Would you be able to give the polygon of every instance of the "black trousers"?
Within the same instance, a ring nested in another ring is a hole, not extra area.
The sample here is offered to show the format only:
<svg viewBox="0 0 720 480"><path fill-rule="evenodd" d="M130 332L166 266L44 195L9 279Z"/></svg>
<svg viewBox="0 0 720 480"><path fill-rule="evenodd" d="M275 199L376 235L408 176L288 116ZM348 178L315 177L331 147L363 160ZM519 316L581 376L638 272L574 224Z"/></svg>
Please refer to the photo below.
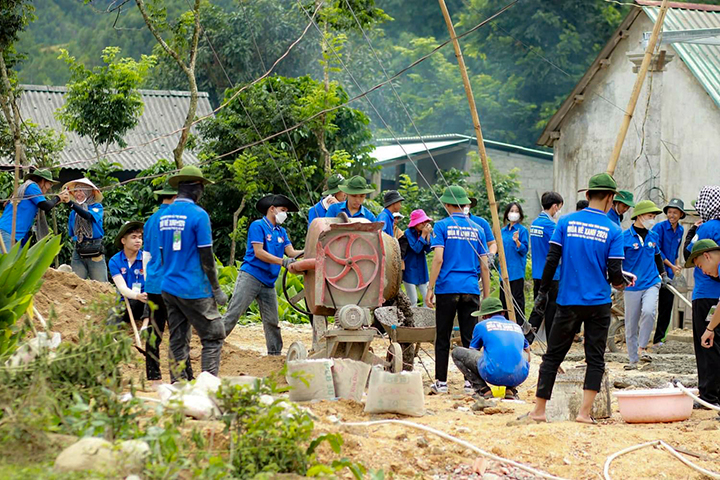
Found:
<svg viewBox="0 0 720 480"><path fill-rule="evenodd" d="M113 312L118 312L112 314L108 322L112 324L118 325L122 323L130 324L130 318L124 300L121 299L119 306L113 309ZM141 326L138 323L142 316L144 310L145 304L138 300L128 299L129 305L138 328ZM119 312L123 312L121 316Z"/></svg>
<svg viewBox="0 0 720 480"><path fill-rule="evenodd" d="M510 286L512 297L514 301L516 322L521 325L523 324L522 318L523 320L525 317L525 307L524 284L524 279L521 278L510 282ZM499 297L504 308L508 309L504 289L504 283L501 277L500 282L500 288Z"/></svg>
<svg viewBox="0 0 720 480"><path fill-rule="evenodd" d="M146 376L147 380L162 380L159 358L160 358L160 346L167 321L167 309L161 294L152 294L148 293L148 300L158 307L154 312L150 313L149 308L145 310L144 318L149 315L151 328L146 339ZM185 366L185 377L190 379L194 378L189 358Z"/></svg>
<svg viewBox="0 0 720 480"><path fill-rule="evenodd" d="M545 329L546 339L549 337L557 309L557 299L559 287L559 281L553 280L549 291L548 292L548 300L545 311L544 317L539 315L533 310L528 321L536 331L539 329L543 321L545 322ZM541 283L541 279L533 279L533 298L537 297ZM531 331L526 336L530 344L535 340L535 334Z"/></svg>
<svg viewBox="0 0 720 480"><path fill-rule="evenodd" d="M673 293L668 288L661 287L658 299L658 313L655 334L654 332L653 344L656 344L664 340L670 323L675 297Z"/></svg>
<svg viewBox="0 0 720 480"><path fill-rule="evenodd" d="M436 294L436 328L435 351L436 360L435 378L440 381L447 382L447 373L449 360L450 344L453 328L454 319L457 314L462 343L463 347L469 347L472 336L473 330L477 322L477 317L472 317L472 313L478 310L480 301L479 295L467 294Z"/></svg>
<svg viewBox="0 0 720 480"><path fill-rule="evenodd" d="M718 303L717 299L710 298L693 300L692 304L693 330L693 338L698 374L699 397L706 401L711 403L720 404L720 327L715 329L715 337L713 346L709 348L702 347L700 343L701 338L708 325L706 320L711 308Z"/></svg>
<svg viewBox="0 0 720 480"><path fill-rule="evenodd" d="M611 318L611 304L594 306L558 306L551 331L548 340L547 351L543 357L539 370L539 374L536 397L550 400L559 367L570 349L579 326L584 323L585 339L584 345L587 367L584 384L584 390L600 391L602 379L605 369L604 355Z"/></svg>

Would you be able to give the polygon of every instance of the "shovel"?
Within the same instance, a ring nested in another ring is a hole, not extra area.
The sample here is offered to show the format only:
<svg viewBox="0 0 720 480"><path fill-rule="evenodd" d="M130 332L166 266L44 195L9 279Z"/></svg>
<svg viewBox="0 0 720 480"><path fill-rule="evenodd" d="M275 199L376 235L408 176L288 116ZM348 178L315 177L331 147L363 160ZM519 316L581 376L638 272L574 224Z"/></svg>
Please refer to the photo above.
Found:
<svg viewBox="0 0 720 480"><path fill-rule="evenodd" d="M134 317L131 307L127 298L124 298L125 303L127 311L131 324L134 333L135 341L135 347L142 355L147 355L147 352L143 349L140 337Z"/></svg>

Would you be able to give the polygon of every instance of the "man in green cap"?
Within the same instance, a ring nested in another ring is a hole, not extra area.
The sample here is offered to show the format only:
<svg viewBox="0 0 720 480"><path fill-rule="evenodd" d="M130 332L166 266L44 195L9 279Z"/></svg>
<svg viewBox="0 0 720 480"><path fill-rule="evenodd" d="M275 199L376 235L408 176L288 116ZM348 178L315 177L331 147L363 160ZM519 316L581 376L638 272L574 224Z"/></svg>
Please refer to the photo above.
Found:
<svg viewBox="0 0 720 480"><path fill-rule="evenodd" d="M720 246L714 241L710 239L698 240L693 247L691 254L686 262L685 267L688 268L697 267L706 275L718 279L720 276ZM710 367L716 370L720 362L720 343L715 343L715 336L720 333L720 308L717 308L701 337L701 346L708 350L704 353L704 359Z"/></svg>
<svg viewBox="0 0 720 480"><path fill-rule="evenodd" d="M631 208L635 206L633 193L626 190L620 190L615 195L612 208L608 211L607 216L615 223L619 226L623 219L624 214Z"/></svg>
<svg viewBox="0 0 720 480"><path fill-rule="evenodd" d="M478 396L488 399L494 397L488 384L506 387L505 399L518 400L517 387L525 381L529 373L529 364L530 352L528 342L525 338L522 329L517 323L509 321L503 314L505 310L500 299L489 297L483 300L480 310L472 313L473 317L481 317L482 321L475 325L469 348L459 347L452 350L452 358L457 367L471 384L474 391Z"/></svg>
<svg viewBox="0 0 720 480"><path fill-rule="evenodd" d="M374 192L374 189L370 187L364 177L357 175L352 177L345 182L338 185L338 188L347 195L347 199L342 202L330 205L325 216L328 217L336 217L341 212L346 214L350 218L364 218L372 222L376 222L376 216L368 209L363 205L368 194Z"/></svg>
<svg viewBox="0 0 720 480"><path fill-rule="evenodd" d="M44 234L39 235L40 238L48 233L48 225L44 220L44 213L49 211L61 201L58 195L49 200L44 196L58 182L53 179L50 170L38 169L26 176L24 182L18 189L17 196L19 200L15 222L15 237L11 239L14 207L13 201L8 201L0 218L0 236L8 251L14 243L20 241L26 242L37 215L39 219L38 228L42 228Z"/></svg>
<svg viewBox="0 0 720 480"><path fill-rule="evenodd" d="M480 290L478 284L478 274L482 276L483 298L488 297L490 281L487 263L487 244L482 228L470 220L464 213L463 207L471 203L464 189L459 186L448 186L440 199L450 216L434 224L431 246L434 250L426 301L427 306L433 308L436 304L436 335L435 350L436 358L435 381L431 387L431 392L437 394L448 392L447 378L450 344L454 320L457 315L463 347L468 348L472 337L472 332L476 322L471 315L477 310L480 302ZM472 392L472 385L466 379L465 386L466 391Z"/></svg>
<svg viewBox="0 0 720 480"><path fill-rule="evenodd" d="M345 192L341 191L339 187L344 181L343 175L335 174L329 178L327 183L328 189L322 192L323 198L311 208L308 213L308 227L315 218L322 218L326 216L327 211L330 206L336 203L340 203L345 201L347 196Z"/></svg>
<svg viewBox="0 0 720 480"><path fill-rule="evenodd" d="M121 297L127 299L133 314L133 319L140 319L148 299L145 289L145 278L143 264L143 223L136 221L129 221L122 226L115 239L114 246L120 250L108 261L108 271ZM112 321L116 323L126 323L130 321L130 313L123 304L121 309L125 313Z"/></svg>
<svg viewBox="0 0 720 480"><path fill-rule="evenodd" d="M170 347L172 354L171 377L177 376L189 380L187 371L178 371L189 362L189 329L194 328L202 342L202 370L218 376L221 350L225 335L225 330L217 306L227 304L228 298L219 285L212 246L212 234L209 215L197 204L203 193L206 184L211 183L197 166L186 166L169 179L169 185L178 190L177 199L165 209L159 219L160 240L159 245L163 271L161 287L163 299L168 311L168 323L170 330Z"/></svg>
<svg viewBox="0 0 720 480"><path fill-rule="evenodd" d="M592 177L586 190L589 208L560 217L554 231L533 313L543 316L547 298L556 270L560 265L561 271L556 312L552 328L548 337L548 345L539 372L535 408L527 417L535 421L545 421L545 406L551 396L558 369L572 345L576 333L584 323L585 339L584 345L587 367L585 376L583 400L576 421L583 423L593 423L590 412L594 400L600 388L605 368L604 355L611 316L611 289L607 279L617 289L623 289L626 285L622 270L622 263L624 256L622 230L607 215L617 189L616 181L607 172Z"/></svg>

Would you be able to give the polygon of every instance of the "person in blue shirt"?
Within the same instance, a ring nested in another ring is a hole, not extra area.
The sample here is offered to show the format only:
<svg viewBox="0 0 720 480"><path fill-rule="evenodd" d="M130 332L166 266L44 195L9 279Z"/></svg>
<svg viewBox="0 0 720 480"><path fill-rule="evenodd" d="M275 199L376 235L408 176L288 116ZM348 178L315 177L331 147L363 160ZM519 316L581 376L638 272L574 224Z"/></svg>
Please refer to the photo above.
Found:
<svg viewBox="0 0 720 480"><path fill-rule="evenodd" d="M594 399L599 391L605 369L604 356L611 317L611 284L617 289L623 289L626 285L622 270L622 261L624 257L622 230L607 215L617 189L617 184L611 175L604 173L591 177L586 195L590 205L587 209L563 216L559 219L552 238L535 306L539 315L543 315L550 287L558 265L561 270L556 314L539 371L535 407L526 417L535 422L546 421L545 411L547 402L550 399L559 367L570 349L579 327L584 325L585 337L584 345L587 367L585 375L583 398L576 421L583 423L595 423L590 414Z"/></svg>
<svg viewBox="0 0 720 480"><path fill-rule="evenodd" d="M450 216L435 223L431 246L434 250L426 301L426 305L431 308L436 307L436 332L435 353L436 357L435 380L431 387L432 393L448 393L447 374L451 335L456 314L463 346L467 348L472 338L472 331L476 322L471 313L477 310L480 302L480 290L478 284L478 276L482 275L483 299L489 295L489 272L486 260L487 252L487 245L481 228L469 220L463 211L463 206L471 204L465 191L461 186L448 186L440 199ZM466 380L464 389L471 390L471 384Z"/></svg>
<svg viewBox="0 0 720 480"><path fill-rule="evenodd" d="M560 217L564 201L562 196L556 192L545 192L541 198L543 210L531 225L530 229L531 255L533 286L533 298L537 297L539 291L547 255L550 248L550 242L556 226L556 222ZM551 329L557 306L557 298L559 285L560 271L558 270L553 277L548 294L548 300L545 308L544 317L537 315L534 309L528 321L533 328L527 335L528 340L531 344L535 338L535 334L540 327L544 319L545 325L545 334L547 338Z"/></svg>
<svg viewBox="0 0 720 480"><path fill-rule="evenodd" d="M108 282L107 266L105 260L103 241L104 234L103 223L104 208L102 204L103 194L89 179L81 178L66 183L60 196L62 201L70 206L71 210L68 223L68 229L75 246L71 261L71 266L74 273L83 279L89 279L104 282Z"/></svg>
<svg viewBox="0 0 720 480"><path fill-rule="evenodd" d="M520 324L524 324L525 314L524 280L529 246L529 236L527 228L523 226L524 216L521 206L516 202L512 202L505 208L503 220L504 226L501 232L504 246L510 284L512 303L514 305L516 321ZM506 293L501 281L500 299L504 307L507 308Z"/></svg>
<svg viewBox="0 0 720 480"><path fill-rule="evenodd" d="M385 193L384 198L384 209L377 217L377 221L380 221L384 223L383 232L394 238L394 227L395 219L394 214L400 212L404 198L396 190L390 190Z"/></svg>
<svg viewBox="0 0 720 480"><path fill-rule="evenodd" d="M624 262L625 270L635 275L637 279L635 285L625 289L625 332L629 358L629 364L624 367L628 370L636 369L640 357L644 361L651 361L647 348L655 322L660 285L669 283L669 278L665 270L659 246L659 236L651 229L655 224L655 217L662 211L650 200L642 200L633 209L633 223L630 228L624 231Z"/></svg>
<svg viewBox="0 0 720 480"><path fill-rule="evenodd" d="M616 225L620 226L625 214L631 208L635 206L633 193L625 190L619 190L615 196L612 208L608 211L607 215Z"/></svg>
<svg viewBox="0 0 720 480"><path fill-rule="evenodd" d="M497 242L494 236L490 223L483 217L473 214L472 211L478 204L478 199L474 197L469 197L471 202L469 206L464 207L464 213L469 216L470 219L481 227L485 235L488 248L488 264L492 266L498 251Z"/></svg>
<svg viewBox="0 0 720 480"><path fill-rule="evenodd" d="M298 208L289 198L283 195L276 194L266 196L259 200L256 207L263 217L252 222L248 230L246 253L237 279L232 297L223 321L227 336L233 330L241 316L245 313L252 302L257 301L264 330L268 355L276 356L282 353L283 344L279 321L277 296L275 284L282 267L288 268L303 251L294 249L286 231L281 225L286 221L289 212L297 212Z"/></svg>
<svg viewBox="0 0 720 480"><path fill-rule="evenodd" d="M404 256L403 284L412 306L418 305L418 289L426 302L429 277L426 255L431 251L431 244L433 232L432 220L421 208L411 212L408 228L404 231L404 236L407 246Z"/></svg>
<svg viewBox="0 0 720 480"><path fill-rule="evenodd" d="M17 207L17 213L15 223L15 238L11 239L14 208L13 201L8 201L5 205L3 212L0 216L0 237L3 241L6 250L10 250L14 243L22 241L29 233L37 216L39 218L38 225L39 230L43 220L44 222L43 234L37 236L40 238L46 235L49 231L46 221L40 211L47 213L60 202L60 196L55 196L48 201L45 196L57 182L53 179L50 170L38 169L26 176L24 182L18 189L17 196L20 200Z"/></svg>
<svg viewBox="0 0 720 480"><path fill-rule="evenodd" d="M226 332L217 306L227 304L227 296L219 286L212 244L212 232L209 215L197 203L202 196L206 184L211 183L197 166L185 166L168 180L169 185L179 191L177 197L161 214L159 220L159 247L162 264L162 279L161 288L163 301L167 309L171 356L171 378L189 380L187 366L189 362L191 327L195 330L202 344L201 363L202 370L218 376L221 351Z"/></svg>
<svg viewBox="0 0 720 480"><path fill-rule="evenodd" d="M697 267L701 269L703 273L711 277L716 278L720 278L720 247L715 241L708 239L696 241L693 247L691 254L687 260L685 266L687 268ZM717 308L711 319L705 328L700 340L700 344L704 349L708 349L716 355L716 362L712 365L717 365L720 360L720 356L718 356L718 345L715 341L716 335L720 335L720 308Z"/></svg>
<svg viewBox="0 0 720 480"><path fill-rule="evenodd" d="M333 204L343 202L346 200L346 194L340 190L339 186L344 182L343 176L339 174L335 174L328 179L327 184L328 189L322 192L323 198L308 210L308 227L315 218L325 218L328 208Z"/></svg>
<svg viewBox="0 0 720 480"><path fill-rule="evenodd" d="M345 214L350 218L364 218L372 222L376 222L376 216L368 209L363 205L366 199L367 194L374 192L375 190L368 186L366 179L360 176L354 176L339 186L340 190L347 195L346 201L330 205L325 216L328 217L337 217L341 212Z"/></svg>
<svg viewBox="0 0 720 480"><path fill-rule="evenodd" d="M127 298L134 319L139 320L143 314L148 298L144 288L145 284L145 275L143 263L143 223L135 221L131 221L124 224L117 235L114 244L120 250L108 261L108 269L111 277L120 295L121 307L123 314L112 320L113 323L130 323L129 313L122 299Z"/></svg>
<svg viewBox="0 0 720 480"><path fill-rule="evenodd" d="M701 339L708 326L708 316L712 308L717 305L720 297L720 281L715 277L704 272L702 268L695 266L694 271L694 285L692 299L693 340L698 374L698 382L699 396L702 400L720 406L720 344L715 343L713 348L702 348ZM689 229L684 248L685 259L691 258L691 251L701 240L711 240L720 244L720 186L704 186L699 193L695 207L700 218L699 222Z"/></svg>
<svg viewBox="0 0 720 480"><path fill-rule="evenodd" d="M671 280L678 274L682 273L682 268L679 264L678 258L684 234L684 227L678 222L686 216L684 208L684 202L680 199L674 198L662 209L667 218L653 227L653 231L659 235L658 243L667 274ZM653 345L661 345L663 342L669 328L675 296L669 289L663 286L659 291L657 324L653 340Z"/></svg>
<svg viewBox="0 0 720 480"><path fill-rule="evenodd" d="M580 211L583 210L589 206L589 202L585 199L583 199L576 202L576 211Z"/></svg>
<svg viewBox="0 0 720 480"><path fill-rule="evenodd" d="M499 299L490 297L483 300L480 310L471 315L483 318L474 328L469 348L457 347L452 351L452 358L456 366L470 383L474 392L480 397L489 399L494 396L488 384L506 387L505 399L518 400L517 387L527 379L529 372L529 361L530 355L528 342L524 337L522 329L517 323L508 320L502 315L506 311Z"/></svg>

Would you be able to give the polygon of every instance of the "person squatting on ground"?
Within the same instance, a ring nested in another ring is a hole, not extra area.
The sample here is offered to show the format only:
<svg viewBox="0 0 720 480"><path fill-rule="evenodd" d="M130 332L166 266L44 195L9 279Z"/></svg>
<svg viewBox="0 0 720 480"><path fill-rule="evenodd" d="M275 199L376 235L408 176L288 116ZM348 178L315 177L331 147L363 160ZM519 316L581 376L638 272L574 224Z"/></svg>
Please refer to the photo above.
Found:
<svg viewBox="0 0 720 480"><path fill-rule="evenodd" d="M0 216L0 236L8 252L15 242L25 243L29 238L32 227L37 216L38 238L42 238L50 232L44 214L51 211L62 199L58 196L54 196L51 200L47 200L45 196L57 182L53 179L50 170L39 169L25 176L24 182L18 189L17 196L20 200L18 204L15 222L15 237L13 242L11 238L14 206L12 201L8 201L5 205L3 212Z"/></svg>
<svg viewBox="0 0 720 480"><path fill-rule="evenodd" d="M708 325L708 315L712 307L717 305L720 294L720 281L714 277L705 273L703 269L696 266L694 270L694 285L692 301L693 337L698 374L699 397L709 403L720 405L720 348L702 348L701 339ZM690 259L692 250L699 241L708 239L720 244L720 186L706 186L701 189L695 207L700 217L701 221L690 229L687 236L684 254L686 259ZM693 263L689 262L685 266L692 267Z"/></svg>
<svg viewBox="0 0 720 480"><path fill-rule="evenodd" d="M252 222L248 230L246 252L227 311L223 319L226 335L230 333L237 324L239 317L243 315L253 301L257 301L264 330L268 355L280 355L283 347L282 337L279 322L277 296L275 284L282 266L286 268L303 252L294 249L285 229L281 226L287 218L288 212L297 212L298 208L290 199L283 195L270 194L259 200L255 207L264 217Z"/></svg>
<svg viewBox="0 0 720 480"><path fill-rule="evenodd" d="M616 225L620 226L625 214L630 210L628 209L635 207L634 196L632 192L625 190L621 190L616 193L613 203L613 205L607 213L607 215Z"/></svg>
<svg viewBox="0 0 720 480"><path fill-rule="evenodd" d="M404 237L407 243L406 251L403 257L404 264L403 277L403 283L411 305L416 307L418 300L418 289L427 307L427 292L429 277L426 255L430 252L433 232L432 219L421 209L411 211L409 226L405 231Z"/></svg>
<svg viewBox="0 0 720 480"><path fill-rule="evenodd" d="M69 215L68 228L72 240L76 242L71 261L71 266L74 273L82 279L89 279L104 282L108 281L107 267L104 254L103 239L104 234L103 223L104 210L102 203L103 196L99 189L86 177L66 183L60 196L61 200L72 208Z"/></svg>
<svg viewBox="0 0 720 480"><path fill-rule="evenodd" d="M527 379L529 372L529 345L523 334L522 328L517 324L506 319L502 314L506 311L499 299L488 297L483 300L479 311L473 312L473 316L483 318L475 327L469 348L457 347L452 351L453 362L470 383L476 394L487 399L492 398L493 394L488 384L506 387L505 399L518 400L517 387Z"/></svg>
<svg viewBox="0 0 720 480"><path fill-rule="evenodd" d="M541 198L543 210L531 225L530 232L532 274L533 282L533 298L537 298L547 257L550 247L550 241L552 237L564 203L563 197L558 192L545 192ZM558 269L553 277L548 293L548 298L544 313L544 317L537 314L534 309L528 320L533 329L526 336L530 345L534 341L536 332L544 321L545 325L545 335L548 339L553 322L557 306L556 302L558 293L560 270Z"/></svg>
<svg viewBox="0 0 720 480"><path fill-rule="evenodd" d="M327 181L327 190L322 192L323 198L308 210L308 227L315 218L325 218L328 209L331 205L345 201L347 196L339 187L344 181L343 175L335 174L330 177Z"/></svg>
<svg viewBox="0 0 720 480"><path fill-rule="evenodd" d="M635 285L625 288L625 331L629 360L629 364L625 366L626 370L637 369L638 360L651 361L647 348L654 327L660 287L669 283L669 278L665 270L659 244L659 235L651 229L655 224L655 217L662 211L650 200L642 200L634 207L632 219L634 223L623 233L624 253L624 268L637 277Z"/></svg>
<svg viewBox="0 0 720 480"><path fill-rule="evenodd" d="M368 185L366 179L360 176L356 175L339 185L339 189L347 195L347 199L343 202L330 205L325 216L328 217L337 217L340 212L345 213L350 218L364 218L372 222L376 221L375 215L363 205L366 199L367 194L376 191Z"/></svg>
<svg viewBox="0 0 720 480"><path fill-rule="evenodd" d="M525 316L525 308L524 283L529 245L529 236L527 228L522 225L524 214L520 205L512 201L505 209L503 218L502 239L504 246L510 284L510 294L512 305L514 305L516 322L523 325ZM504 286L504 282L500 281L500 299L504 307L508 308Z"/></svg>
<svg viewBox="0 0 720 480"><path fill-rule="evenodd" d="M394 234L395 214L400 212L404 198L396 190L389 190L384 195L384 200L383 204L385 208L377 217L377 221L384 223L383 232L394 238Z"/></svg>
<svg viewBox="0 0 720 480"><path fill-rule="evenodd" d="M109 321L114 324L129 323L131 312L134 320L139 320L142 316L148 297L145 291L145 275L143 263L143 223L135 221L129 221L122 226L115 239L114 246L120 250L109 261L108 267L110 275L121 297L119 302L123 303L119 309L125 313L115 316ZM127 299L131 309L129 313L123 299Z"/></svg>
<svg viewBox="0 0 720 480"><path fill-rule="evenodd" d="M668 219L656 224L652 229L658 236L658 244L668 277L672 280L683 271L678 261L678 257L684 234L684 227L678 222L685 217L684 202L680 199L674 198L662 209ZM662 344L669 328L675 296L664 284L659 291L657 324L652 344L657 345Z"/></svg>
<svg viewBox="0 0 720 480"><path fill-rule="evenodd" d="M582 403L576 421L584 423L595 423L590 414L592 404L600 388L605 368L604 355L611 316L611 290L608 280L617 289L625 288L622 265L624 255L622 230L607 215L617 189L616 181L607 172L592 177L585 192L590 204L588 209L560 217L554 232L535 306L539 315L543 314L552 280L559 264L561 271L556 314L548 340L547 351L543 357L539 371L535 408L527 416L534 421L546 421L545 412L546 403L550 399L558 370L571 346L578 327L584 323L585 341L584 346L587 365Z"/></svg>
<svg viewBox="0 0 720 480"><path fill-rule="evenodd" d="M480 302L480 291L477 279L482 274L483 298L489 296L489 271L486 261L487 247L482 229L464 214L463 206L471 204L465 191L461 186L451 186L446 188L443 195L440 199L450 216L435 223L433 239L431 245L434 251L426 302L429 308L436 307L436 333L435 352L436 358L435 381L431 387L431 393L448 393L447 376L450 346L454 320L457 313L463 347L469 347L476 321L471 314L477 310ZM470 383L466 378L465 385L466 391L473 391Z"/></svg>
<svg viewBox="0 0 720 480"><path fill-rule="evenodd" d="M163 268L161 289L163 300L167 310L170 331L171 367L171 380L182 379L190 380L186 367L189 362L190 344L189 329L194 328L202 344L201 366L203 370L218 376L221 350L225 335L225 330L217 306L226 304L228 299L219 286L212 245L212 233L210 219L206 211L196 204L203 194L205 184L211 183L197 166L186 166L168 180L170 185L179 191L175 201L164 210L159 219L160 239L159 245Z"/></svg>

